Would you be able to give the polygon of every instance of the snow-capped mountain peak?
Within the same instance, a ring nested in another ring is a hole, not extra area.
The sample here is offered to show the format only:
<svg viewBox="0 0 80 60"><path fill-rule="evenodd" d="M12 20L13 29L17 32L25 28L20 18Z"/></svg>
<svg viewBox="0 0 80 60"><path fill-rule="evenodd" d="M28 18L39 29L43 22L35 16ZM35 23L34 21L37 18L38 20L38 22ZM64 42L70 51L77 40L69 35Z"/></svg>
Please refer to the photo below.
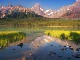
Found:
<svg viewBox="0 0 80 60"><path fill-rule="evenodd" d="M80 0L76 0L76 2L71 5L61 7L61 8L57 10L53 10L49 9L50 10L45 10L41 7L39 3L37 3L31 8L26 8L20 5L13 6L10 4L7 6L0 5L0 15L1 13L0 17L3 17L9 14L13 11L17 10L18 11L27 13L28 12L32 12L32 11L39 15L44 16L42 17L53 18L80 18Z"/></svg>
<svg viewBox="0 0 80 60"><path fill-rule="evenodd" d="M44 11L44 9L40 8L40 10Z"/></svg>
<svg viewBox="0 0 80 60"><path fill-rule="evenodd" d="M76 2L80 2L80 0L76 0Z"/></svg>
<svg viewBox="0 0 80 60"><path fill-rule="evenodd" d="M32 12L33 10L36 14L41 15L43 16L44 14L44 10L37 2L31 9Z"/></svg>
<svg viewBox="0 0 80 60"><path fill-rule="evenodd" d="M50 8L49 10L47 10L43 13L47 13L52 11Z"/></svg>

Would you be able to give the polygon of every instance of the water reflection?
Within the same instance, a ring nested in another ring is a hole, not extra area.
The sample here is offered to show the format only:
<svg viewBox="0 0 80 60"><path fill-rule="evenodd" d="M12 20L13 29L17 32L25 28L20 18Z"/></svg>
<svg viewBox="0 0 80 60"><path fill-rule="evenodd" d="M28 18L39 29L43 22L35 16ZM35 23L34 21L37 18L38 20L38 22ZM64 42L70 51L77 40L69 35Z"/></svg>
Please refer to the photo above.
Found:
<svg viewBox="0 0 80 60"><path fill-rule="evenodd" d="M46 35L43 36L39 37L38 37L32 42L30 44L31 47L36 49L37 48L40 46L44 46L43 45L51 42L55 40L51 37Z"/></svg>
<svg viewBox="0 0 80 60"><path fill-rule="evenodd" d="M67 42L59 41L58 39L50 37L51 36L43 35L45 36L38 37L32 42L29 44L25 43L27 44L23 44L21 43L17 45L19 46L14 46L8 47L4 49L1 49L0 52L0 59L3 60L80 60L80 49L79 48L75 51L73 47L74 46L75 48L75 46L78 47L75 45L72 46L72 45ZM23 47L20 47L21 46Z"/></svg>

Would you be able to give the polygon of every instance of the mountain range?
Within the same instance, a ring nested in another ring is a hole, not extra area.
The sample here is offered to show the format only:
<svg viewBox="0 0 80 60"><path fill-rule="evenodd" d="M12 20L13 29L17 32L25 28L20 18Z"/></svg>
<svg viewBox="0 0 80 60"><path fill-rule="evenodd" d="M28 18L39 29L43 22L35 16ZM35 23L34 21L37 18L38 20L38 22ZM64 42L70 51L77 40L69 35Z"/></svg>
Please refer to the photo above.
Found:
<svg viewBox="0 0 80 60"><path fill-rule="evenodd" d="M0 18L3 18L8 15L12 13L12 11L14 11L25 12L27 15L27 12L32 12L32 11L39 15L40 15L47 18L65 18L76 19L80 19L80 0L75 2L71 5L61 7L59 10L50 10L52 9L46 10L43 8L37 3L31 8L26 8L20 5L12 6L14 5L9 4L6 6L0 5Z"/></svg>

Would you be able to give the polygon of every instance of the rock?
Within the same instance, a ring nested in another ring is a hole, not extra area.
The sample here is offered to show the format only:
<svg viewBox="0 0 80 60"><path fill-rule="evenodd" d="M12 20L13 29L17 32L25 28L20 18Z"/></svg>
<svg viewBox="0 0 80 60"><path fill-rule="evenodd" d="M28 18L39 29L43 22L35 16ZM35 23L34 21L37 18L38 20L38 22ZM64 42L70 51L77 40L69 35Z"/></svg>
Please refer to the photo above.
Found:
<svg viewBox="0 0 80 60"><path fill-rule="evenodd" d="M52 53L54 52L49 52Z"/></svg>
<svg viewBox="0 0 80 60"><path fill-rule="evenodd" d="M67 50L67 48L64 49Z"/></svg>
<svg viewBox="0 0 80 60"><path fill-rule="evenodd" d="M62 55L57 56L60 58L62 58Z"/></svg>
<svg viewBox="0 0 80 60"><path fill-rule="evenodd" d="M75 57L76 58L80 58L80 54L76 54Z"/></svg>
<svg viewBox="0 0 80 60"><path fill-rule="evenodd" d="M65 45L64 47L66 47Z"/></svg>
<svg viewBox="0 0 80 60"><path fill-rule="evenodd" d="M13 50L16 50L14 47Z"/></svg>
<svg viewBox="0 0 80 60"><path fill-rule="evenodd" d="M70 45L69 47L71 47Z"/></svg>
<svg viewBox="0 0 80 60"><path fill-rule="evenodd" d="M51 46L53 46L52 44Z"/></svg>
<svg viewBox="0 0 80 60"><path fill-rule="evenodd" d="M37 46L38 48L40 47L38 46Z"/></svg>
<svg viewBox="0 0 80 60"><path fill-rule="evenodd" d="M49 55L51 55L52 56L57 54L54 52L49 52L48 56Z"/></svg>
<svg viewBox="0 0 80 60"><path fill-rule="evenodd" d="M54 55L57 55L55 54L57 53L53 52Z"/></svg>
<svg viewBox="0 0 80 60"><path fill-rule="evenodd" d="M79 51L79 48L77 48L76 51Z"/></svg>
<svg viewBox="0 0 80 60"><path fill-rule="evenodd" d="M63 48L60 50L64 51L66 49Z"/></svg>
<svg viewBox="0 0 80 60"><path fill-rule="evenodd" d="M51 53L47 54L50 55L51 55Z"/></svg>
<svg viewBox="0 0 80 60"><path fill-rule="evenodd" d="M67 59L71 59L71 57L67 57Z"/></svg>
<svg viewBox="0 0 80 60"><path fill-rule="evenodd" d="M68 48L72 50L74 49L72 48Z"/></svg>
<svg viewBox="0 0 80 60"><path fill-rule="evenodd" d="M33 53L29 55L31 56L35 55L33 54Z"/></svg>
<svg viewBox="0 0 80 60"><path fill-rule="evenodd" d="M20 43L16 46L20 46L22 48L23 47L23 43Z"/></svg>

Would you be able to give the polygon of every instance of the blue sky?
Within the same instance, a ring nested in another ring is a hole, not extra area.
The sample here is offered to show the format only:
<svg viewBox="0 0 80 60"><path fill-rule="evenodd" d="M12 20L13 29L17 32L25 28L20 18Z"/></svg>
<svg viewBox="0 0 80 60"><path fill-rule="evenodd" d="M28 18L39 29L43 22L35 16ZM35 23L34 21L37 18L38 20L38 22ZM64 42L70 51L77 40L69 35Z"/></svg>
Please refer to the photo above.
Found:
<svg viewBox="0 0 80 60"><path fill-rule="evenodd" d="M6 5L10 3L13 5L19 5L19 4L25 7L29 7L28 8L32 7L35 3L39 3L41 6L42 7L45 9L55 9L55 10L60 8L60 7L72 4L77 0L0 0L0 4L1 3L4 5Z"/></svg>

